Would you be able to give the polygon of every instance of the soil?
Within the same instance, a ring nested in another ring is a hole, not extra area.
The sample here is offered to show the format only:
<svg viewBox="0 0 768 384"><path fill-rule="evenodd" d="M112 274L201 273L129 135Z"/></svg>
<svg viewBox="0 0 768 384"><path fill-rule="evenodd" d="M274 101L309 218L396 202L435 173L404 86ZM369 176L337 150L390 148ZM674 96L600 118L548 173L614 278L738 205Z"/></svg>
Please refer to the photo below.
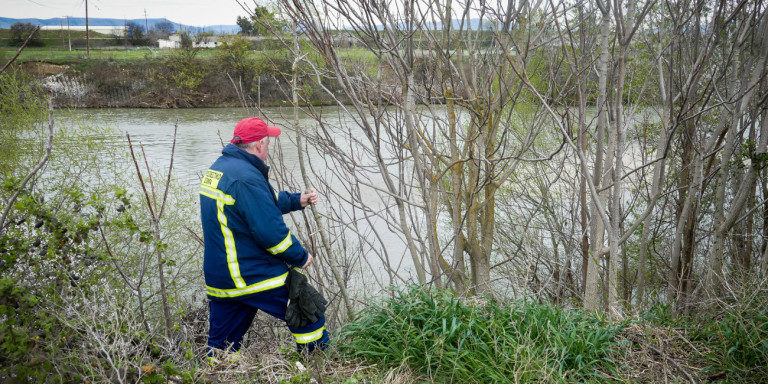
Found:
<svg viewBox="0 0 768 384"><path fill-rule="evenodd" d="M45 76L56 75L64 72L69 69L69 65L55 64L43 62L25 62L21 64L22 69L26 72L36 76Z"/></svg>

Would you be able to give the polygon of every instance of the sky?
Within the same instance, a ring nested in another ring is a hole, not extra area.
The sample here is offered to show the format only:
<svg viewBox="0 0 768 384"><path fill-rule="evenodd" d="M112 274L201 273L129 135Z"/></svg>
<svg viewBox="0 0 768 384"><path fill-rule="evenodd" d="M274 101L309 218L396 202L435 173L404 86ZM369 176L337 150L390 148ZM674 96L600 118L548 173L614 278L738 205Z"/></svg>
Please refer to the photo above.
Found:
<svg viewBox="0 0 768 384"><path fill-rule="evenodd" d="M143 18L145 9L148 18L166 18L174 22L196 26L216 25L220 24L229 25L235 25L237 16L244 16L245 13L235 0L164 0L160 1L138 0L88 0L89 12L89 17L139 19ZM0 0L0 17L17 18L37 18L44 19L68 16L85 17L85 0ZM253 1L244 1L248 5L253 5Z"/></svg>

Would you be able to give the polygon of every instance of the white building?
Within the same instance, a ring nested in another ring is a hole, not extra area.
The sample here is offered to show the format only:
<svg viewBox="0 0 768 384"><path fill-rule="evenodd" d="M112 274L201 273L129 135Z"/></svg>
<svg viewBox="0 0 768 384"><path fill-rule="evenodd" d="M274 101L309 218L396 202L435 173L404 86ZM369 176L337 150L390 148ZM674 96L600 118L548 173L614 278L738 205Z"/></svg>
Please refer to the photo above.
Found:
<svg viewBox="0 0 768 384"><path fill-rule="evenodd" d="M162 39L158 39L158 45L160 49L176 49L181 47L180 41ZM171 38L174 36L170 36Z"/></svg>
<svg viewBox="0 0 768 384"><path fill-rule="evenodd" d="M207 37L196 38L193 42L193 48L215 48L221 45L216 36L205 36ZM181 36L176 34L170 35L168 39L158 39L158 45L160 49L176 49L181 48Z"/></svg>

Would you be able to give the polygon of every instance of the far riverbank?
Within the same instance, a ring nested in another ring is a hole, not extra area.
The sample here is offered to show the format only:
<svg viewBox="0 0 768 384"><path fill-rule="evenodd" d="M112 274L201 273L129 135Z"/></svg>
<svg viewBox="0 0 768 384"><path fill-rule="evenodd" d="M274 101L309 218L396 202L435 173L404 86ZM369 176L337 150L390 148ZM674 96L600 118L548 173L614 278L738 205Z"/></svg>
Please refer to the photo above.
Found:
<svg viewBox="0 0 768 384"><path fill-rule="evenodd" d="M290 64L275 62L276 66L268 70L257 71L250 68L238 72L229 70L213 60L203 60L192 57L174 57L157 59L135 60L128 62L108 60L92 60L88 62L57 64L46 62L25 62L20 65L20 69L38 79L43 87L52 93L56 107L97 108L188 108L213 107L238 107L242 105L237 89L242 89L249 104L269 107L285 105L291 98L291 89L289 81L290 72L284 72L282 67L287 66L290 71ZM309 84L302 88L302 98L315 105L330 105L335 102L316 86Z"/></svg>

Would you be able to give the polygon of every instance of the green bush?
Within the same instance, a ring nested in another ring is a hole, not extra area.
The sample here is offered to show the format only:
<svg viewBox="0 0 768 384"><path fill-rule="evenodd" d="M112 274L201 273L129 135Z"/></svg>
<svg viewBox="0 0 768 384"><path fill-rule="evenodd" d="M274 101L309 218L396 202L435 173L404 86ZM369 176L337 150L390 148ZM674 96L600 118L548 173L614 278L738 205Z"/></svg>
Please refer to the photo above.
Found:
<svg viewBox="0 0 768 384"><path fill-rule="evenodd" d="M165 70L156 72L155 80L160 80L162 85L166 88L173 88L183 92L194 92L202 83L210 71L210 67L204 62L197 57L199 49L183 49L175 52L173 54L162 59L162 63Z"/></svg>
<svg viewBox="0 0 768 384"><path fill-rule="evenodd" d="M0 207L9 209L6 223L0 227L0 382L136 382L140 375L152 376L146 367L168 362L187 370L192 359L189 340L165 342L162 302L157 286L160 264L164 265L167 279L172 332L180 330L191 303L188 292L179 287L200 278L200 266L192 259L199 254L199 245L189 241L188 234L182 231L195 209L187 195L175 190L169 194L167 213L160 224L161 237L151 230L145 200L135 197L138 182L130 171L125 149L108 127L89 127L70 120L62 125L58 119L66 111L56 110L53 149L44 167L23 188L20 182L41 157L47 140L48 116L44 97L29 78L8 72L0 75L1 100L0 117L3 144L0 153ZM161 171L154 170L155 177L165 180Z"/></svg>
<svg viewBox="0 0 768 384"><path fill-rule="evenodd" d="M514 302L509 305L493 300L480 304L471 304L456 298L448 293L412 289L401 293L394 298L368 308L355 320L344 327L340 336L340 351L345 354L362 358L386 368L396 368L406 365L415 372L437 382L533 382L584 381L600 379L598 368L607 369L615 336L622 326L612 326L591 315L581 312L564 310L548 304L543 305L530 302Z"/></svg>
<svg viewBox="0 0 768 384"><path fill-rule="evenodd" d="M41 149L29 145L29 140L23 140L31 135L43 135L45 130L40 128L46 122L47 112L46 101L40 88L36 86L31 77L20 71L9 69L0 76L0 135L0 170L18 170L20 174L30 164L24 164L23 158L31 156L23 156L30 151L37 151ZM45 138L38 138L37 143L45 143Z"/></svg>
<svg viewBox="0 0 768 384"><path fill-rule="evenodd" d="M21 46L29 38L27 45L30 46L41 46L42 42L40 38L40 31L35 29L37 28L30 23L16 22L10 28L11 45L16 46Z"/></svg>

